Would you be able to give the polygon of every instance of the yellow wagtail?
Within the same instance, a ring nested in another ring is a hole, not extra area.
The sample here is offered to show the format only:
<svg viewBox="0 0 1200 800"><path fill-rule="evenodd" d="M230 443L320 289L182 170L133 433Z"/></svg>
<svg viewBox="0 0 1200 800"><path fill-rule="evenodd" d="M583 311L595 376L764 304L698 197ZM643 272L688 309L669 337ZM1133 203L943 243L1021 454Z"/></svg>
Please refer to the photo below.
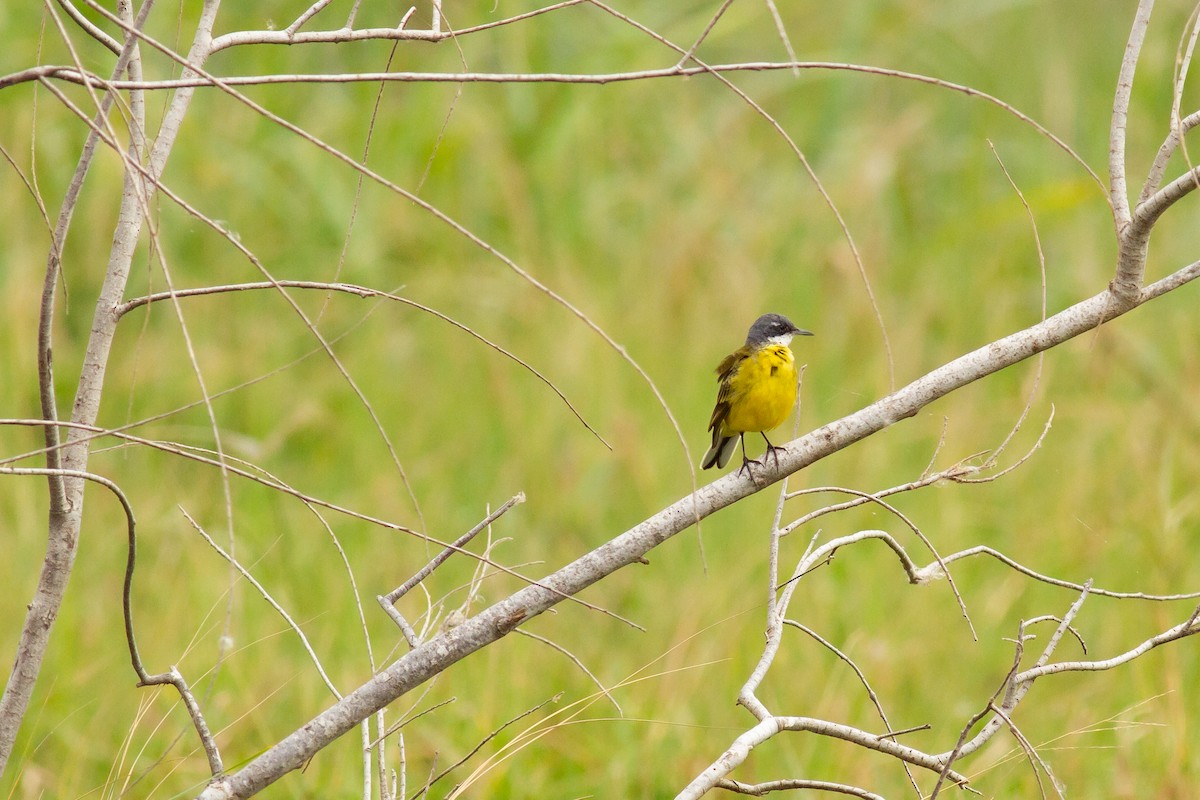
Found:
<svg viewBox="0 0 1200 800"><path fill-rule="evenodd" d="M783 315L769 313L758 318L750 328L744 345L724 359L717 368L719 389L709 428L712 432L712 445L701 461L702 469L725 466L740 439L743 450L743 469L761 461L749 459L745 451L744 434L759 431L767 445L767 453L775 454L776 450L764 433L782 424L790 414L797 397L797 376L794 357L788 346L794 335L813 335L810 331L799 329Z"/></svg>

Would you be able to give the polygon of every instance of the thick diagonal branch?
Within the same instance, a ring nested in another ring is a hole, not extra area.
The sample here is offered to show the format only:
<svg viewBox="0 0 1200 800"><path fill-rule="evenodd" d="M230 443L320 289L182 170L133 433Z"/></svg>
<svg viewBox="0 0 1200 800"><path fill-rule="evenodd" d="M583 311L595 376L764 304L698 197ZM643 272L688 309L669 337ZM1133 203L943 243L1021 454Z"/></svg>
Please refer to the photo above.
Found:
<svg viewBox="0 0 1200 800"><path fill-rule="evenodd" d="M521 624L623 567L642 561L650 550L709 515L821 459L916 413L928 404L968 384L1093 329L1126 310L1114 305L1110 291L1104 291L1028 328L992 342L945 365L863 409L793 441L782 449L778 465L756 472L753 478L732 473L685 497L626 532L551 574L537 585L528 586L404 655L370 680L251 761L243 769L211 784L200 796L205 800L249 797L301 765L363 719L470 654L502 638ZM1146 288L1139 294L1135 307L1200 276L1199 261Z"/></svg>

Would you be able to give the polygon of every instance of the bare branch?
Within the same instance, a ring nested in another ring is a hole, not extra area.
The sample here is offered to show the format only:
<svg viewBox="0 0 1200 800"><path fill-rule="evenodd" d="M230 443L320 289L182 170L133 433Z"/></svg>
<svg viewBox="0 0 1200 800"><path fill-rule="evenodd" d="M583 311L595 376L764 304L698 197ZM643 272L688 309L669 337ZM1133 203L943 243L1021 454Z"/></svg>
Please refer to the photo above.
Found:
<svg viewBox="0 0 1200 800"><path fill-rule="evenodd" d="M1138 207L1143 206L1159 188L1171 158L1178 149L1184 136L1200 123L1200 112L1195 112L1173 124L1168 135L1158 150L1137 203Z"/></svg>
<svg viewBox="0 0 1200 800"><path fill-rule="evenodd" d="M120 55L123 49L121 43L99 28L77 9L70 0L56 0L64 11L76 24L91 36L115 54ZM122 70L118 70L115 74L119 75Z"/></svg>
<svg viewBox="0 0 1200 800"><path fill-rule="evenodd" d="M1140 0L1126 47L1115 92L1109 142L1110 195L1119 247L1117 270L1111 285L1114 299L1122 305L1134 302L1142 288L1144 278L1150 228L1157 214L1148 219L1141 213L1136 221L1130 211L1126 174L1126 155L1128 112L1135 71L1150 19L1154 0Z"/></svg>
<svg viewBox="0 0 1200 800"><path fill-rule="evenodd" d="M731 771L744 762L752 750L783 731L807 732L839 739L900 759L915 766L940 773L944 766L938 757L852 727L806 717L790 716L771 716L735 739L728 749L676 796L676 800L696 800L712 788ZM957 784L965 787L968 781L965 776L950 770L947 777Z"/></svg>
<svg viewBox="0 0 1200 800"><path fill-rule="evenodd" d="M327 674L318 656L301 628L284 608L278 603L258 580L230 554L220 547L189 513L186 509L180 507L180 511L195 530L222 558L235 567L240 575L250 583L283 619L296 634L313 663L319 675L331 693L339 700L343 697Z"/></svg>
<svg viewBox="0 0 1200 800"><path fill-rule="evenodd" d="M1118 236L1122 235L1131 218L1126 177L1126 156L1128 113L1135 73L1155 0L1140 0L1125 49L1115 92L1109 139L1110 194Z"/></svg>
<svg viewBox="0 0 1200 800"><path fill-rule="evenodd" d="M1040 796L1045 800L1046 795L1039 771L1039 766L1050 778L1053 786L1060 800L1064 799L1064 789L1053 773L1049 766L1032 745L1003 710L993 704L989 704L988 710L993 713L1004 722L1030 762L1034 775L1039 787Z"/></svg>
<svg viewBox="0 0 1200 800"><path fill-rule="evenodd" d="M1011 104L973 87L918 73L846 62L802 61L759 61L684 67L671 67L608 73L413 72L409 71L375 73L367 72L336 74L280 74L224 77L190 77L153 81L103 81L96 76L89 76L90 80L110 90L142 89L147 91L216 85L230 87L296 83L419 82L446 83L544 83L599 84L685 77L714 73L809 70L848 72L920 83L981 100L996 107L1030 127L1065 153L1088 174L1107 199L1108 192L1100 178L1073 148L1038 122ZM0 77L0 89L22 82L41 79L55 79L81 84L86 80L77 67L48 65Z"/></svg>
<svg viewBox="0 0 1200 800"><path fill-rule="evenodd" d="M132 507L126 495L116 483L105 477L82 470L0 467L0 474L45 476L52 471L59 473L59 477L70 477L95 483L108 489L118 500L126 517L127 537L127 560L122 593L124 628L132 666L139 679L138 686L145 686L169 684L176 688L185 704L209 761L211 774L215 777L223 772L221 756L202 712L185 679L176 667L172 666L168 672L159 674L150 674L145 668L140 655L134 631L132 608L132 583L136 561L136 521Z"/></svg>
<svg viewBox="0 0 1200 800"><path fill-rule="evenodd" d="M360 41L387 40L437 42L456 37L465 36L522 21L564 8L588 2L588 0L568 0L497 21L453 31L440 31L440 12L434 14L434 27L427 30L408 30L403 23L395 28L350 29L355 15L348 20L346 27L336 30L300 32L297 22L283 30L238 31L217 37L213 40L212 52L216 53L229 47L251 45L290 45L320 43L344 43ZM301 24L309 18L310 14L296 21Z"/></svg>
<svg viewBox="0 0 1200 800"><path fill-rule="evenodd" d="M843 794L868 800L884 800L883 797L858 787L822 781L795 779L786 779L767 781L755 784L748 784L729 779L722 779L716 783L716 787L751 796L764 796L774 791L803 790L824 791Z"/></svg>
<svg viewBox="0 0 1200 800"><path fill-rule="evenodd" d="M1125 652L1107 659L1091 661L1070 661L1039 665L1019 673L1014 678L1014 683L1029 683L1043 676L1065 672L1096 671L1108 670L1129 662L1149 651L1162 645L1200 633L1200 626L1196 625L1200 612L1200 606L1185 621L1157 635L1146 640L1137 646Z"/></svg>
<svg viewBox="0 0 1200 800"><path fill-rule="evenodd" d="M459 551L477 535L514 506L525 501L525 493L518 493L482 520L436 556L403 584L380 598L380 602L393 605L409 591L427 577L454 553Z"/></svg>
<svg viewBox="0 0 1200 800"><path fill-rule="evenodd" d="M1038 572L1021 564L1007 555L988 546L981 545L969 548L944 557L942 561L949 563L977 555L989 556L1025 575L1041 582L1077 591L1083 591L1085 584L1054 578ZM1152 594L1140 592L1121 592L1098 588L1089 588L1090 594L1118 599L1136 599L1154 601L1170 601L1200 598L1200 591L1196 592L1175 594ZM929 564L923 571L935 569L937 564Z"/></svg>
<svg viewBox="0 0 1200 800"><path fill-rule="evenodd" d="M289 288L310 289L345 293L364 298L379 298L409 306L434 316L464 332L523 367L554 392L564 403L576 418L608 449L613 448L584 417L576 407L550 379L523 359L464 324L433 308L396 294L353 284L289 280L266 281L166 291L132 299L120 304L114 311L119 316L123 316L138 307L175 298L194 297L242 291Z"/></svg>

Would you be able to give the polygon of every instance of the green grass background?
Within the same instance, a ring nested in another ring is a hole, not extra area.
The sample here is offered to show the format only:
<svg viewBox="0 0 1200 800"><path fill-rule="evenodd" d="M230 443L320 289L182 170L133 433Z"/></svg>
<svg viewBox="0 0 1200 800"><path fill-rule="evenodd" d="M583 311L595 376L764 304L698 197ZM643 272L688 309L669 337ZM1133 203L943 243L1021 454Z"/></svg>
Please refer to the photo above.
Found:
<svg viewBox="0 0 1200 800"><path fill-rule="evenodd" d="M818 335L796 343L805 372L799 428L808 431L887 393L890 373L880 330L839 225L780 135L715 79L698 77L602 85L388 85L373 123L370 165L447 213L588 314L648 372L684 431L686 452L646 382L593 331L503 264L407 200L367 182L355 207L356 173L215 90L197 93L165 175L169 185L234 231L278 279L342 280L392 290L457 319L540 369L614 447L608 452L534 375L458 330L412 307L294 291L357 382L394 443L420 514L365 408L282 298L268 291L185 300L180 306L209 393L270 376L212 401L225 448L308 494L450 540L518 491L529 498L495 525L495 558L537 577L593 548L689 492L715 388L711 370L760 312L779 310ZM1111 218L1102 190L1061 150L997 107L934 87L850 73L814 70L730 76L788 130L819 175L860 248L892 347L896 386L1040 317L1041 278L1029 218L989 148L991 142L1031 206L1045 250L1047 303L1052 312L1104 288L1116 258ZM928 489L895 499L943 554L986 543L1047 574L1121 591L1198 591L1196 288L1187 287L1047 355L1028 419L1001 463L1029 449L1054 406L1054 425L1033 459L996 483ZM582 596L646 627L645 633L568 602L526 626L572 651L606 686L641 679L614 691L625 718L602 699L497 765L467 797L671 797L754 721L733 700L761 651L768 533L777 492L769 490L704 521L705 570L695 532L684 533ZM332 702L287 624L193 532L181 509L227 545L224 485L217 470L158 452L104 442L90 466L123 486L138 514L141 552L134 600L142 654L151 672L176 664L197 687L228 766L235 769ZM76 570L0 798L190 797L206 779L206 762L173 691L135 688L121 629L120 590L126 538L117 504L91 487ZM1105 177L1113 86L1135 4L1128 2L779 4L800 59L872 64L934 75L1000 96L1049 127ZM973 640L946 583L909 587L885 548L866 543L804 579L790 614L846 651L866 672L896 728L931 724L903 741L935 753L948 749L1007 672L1019 620L1066 611L1075 594L1034 583L993 562L963 561L953 571L980 638ZM1112 672L1046 677L1014 718L1074 798L1191 798L1200 779L1197 647L1185 640ZM389 708L387 720L457 698L404 729L409 792L517 714L557 695L559 701L507 729L430 793L439 798L528 727L566 721L551 712L593 696L596 687L564 655L530 638L510 635ZM228 483L237 556L299 623L342 692L371 675L352 588L330 534L301 502L235 477ZM946 431L938 466L995 447L1013 426L1034 386L1035 363L1008 369L799 474L791 484L877 490L917 478ZM401 43L393 70L613 72L674 64L672 51L593 8L577 7L450 44ZM35 203L12 168L0 170L6 234L0 252L0 416L37 416L36 315L48 237ZM124 319L110 364L100 422L116 427L201 400L175 311L164 303ZM60 407L68 412L120 198L120 160L104 152L89 176L68 245L53 347ZM85 130L47 91L27 83L0 92L0 141L56 212ZM854 674L827 651L791 631L760 695L771 709L883 730ZM351 564L377 664L401 653L401 639L372 599L407 579L436 549L352 518L322 512ZM0 643L10 659L44 551L46 494L42 480L11 476L0 483ZM892 798L913 794L897 762L834 741L793 733L764 744L734 776L747 781L799 776L857 784ZM1172 66L1190 6L1164 2L1156 9L1131 108L1129 160L1133 194L1168 128ZM377 85L250 88L247 95L348 153L361 154ZM160 244L180 288L262 279L225 240L160 197ZM390 44L229 49L207 65L219 75L383 70ZM1095 658L1117 654L1187 617L1191 605L1089 599L1076 622ZM786 58L764 3L735 3L698 53L712 63ZM272 798L361 796L360 737L350 734L265 793ZM70 58L36 6L0 6L4 72ZM1038 781L1003 734L961 767L985 797L1036 797ZM1151 279L1197 258L1194 198L1164 217L1151 246ZM625 2L621 10L687 47L719 4ZM214 447L206 411L197 406L136 429L143 437ZM821 519L821 539L881 526L930 559L896 519L874 508ZM304 4L249 8L226 3L217 30L286 26ZM432 596L461 603L475 563L454 557L426 583ZM477 1L445 9L460 29L534 7ZM185 50L191 5L158 8L151 31ZM128 296L165 288L163 272L142 244ZM6 457L39 447L36 429L0 427ZM476 610L521 585L496 576L483 583ZM107 75L107 52L76 36L84 62ZM396 10L365 4L361 25L394 24ZM786 570L818 529L811 528L785 542ZM817 507L826 496L790 502L788 519ZM420 592L401 603L410 619L425 608ZM162 57L148 57L147 76L172 73ZM352 209L356 219L340 274L337 269ZM347 10L334 3L325 26L337 27ZM221 636L233 649L214 672Z"/></svg>

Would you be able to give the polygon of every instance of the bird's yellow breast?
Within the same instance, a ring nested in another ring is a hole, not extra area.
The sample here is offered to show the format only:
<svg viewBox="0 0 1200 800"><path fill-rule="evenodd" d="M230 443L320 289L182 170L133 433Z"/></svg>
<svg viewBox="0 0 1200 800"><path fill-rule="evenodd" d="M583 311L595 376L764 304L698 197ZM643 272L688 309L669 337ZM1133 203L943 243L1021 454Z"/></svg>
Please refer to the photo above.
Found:
<svg viewBox="0 0 1200 800"><path fill-rule="evenodd" d="M768 431L782 424L791 412L797 397L797 376L793 354L786 345L774 344L760 348L743 359L729 379L729 411L722 425L725 432L734 434L748 432Z"/></svg>

